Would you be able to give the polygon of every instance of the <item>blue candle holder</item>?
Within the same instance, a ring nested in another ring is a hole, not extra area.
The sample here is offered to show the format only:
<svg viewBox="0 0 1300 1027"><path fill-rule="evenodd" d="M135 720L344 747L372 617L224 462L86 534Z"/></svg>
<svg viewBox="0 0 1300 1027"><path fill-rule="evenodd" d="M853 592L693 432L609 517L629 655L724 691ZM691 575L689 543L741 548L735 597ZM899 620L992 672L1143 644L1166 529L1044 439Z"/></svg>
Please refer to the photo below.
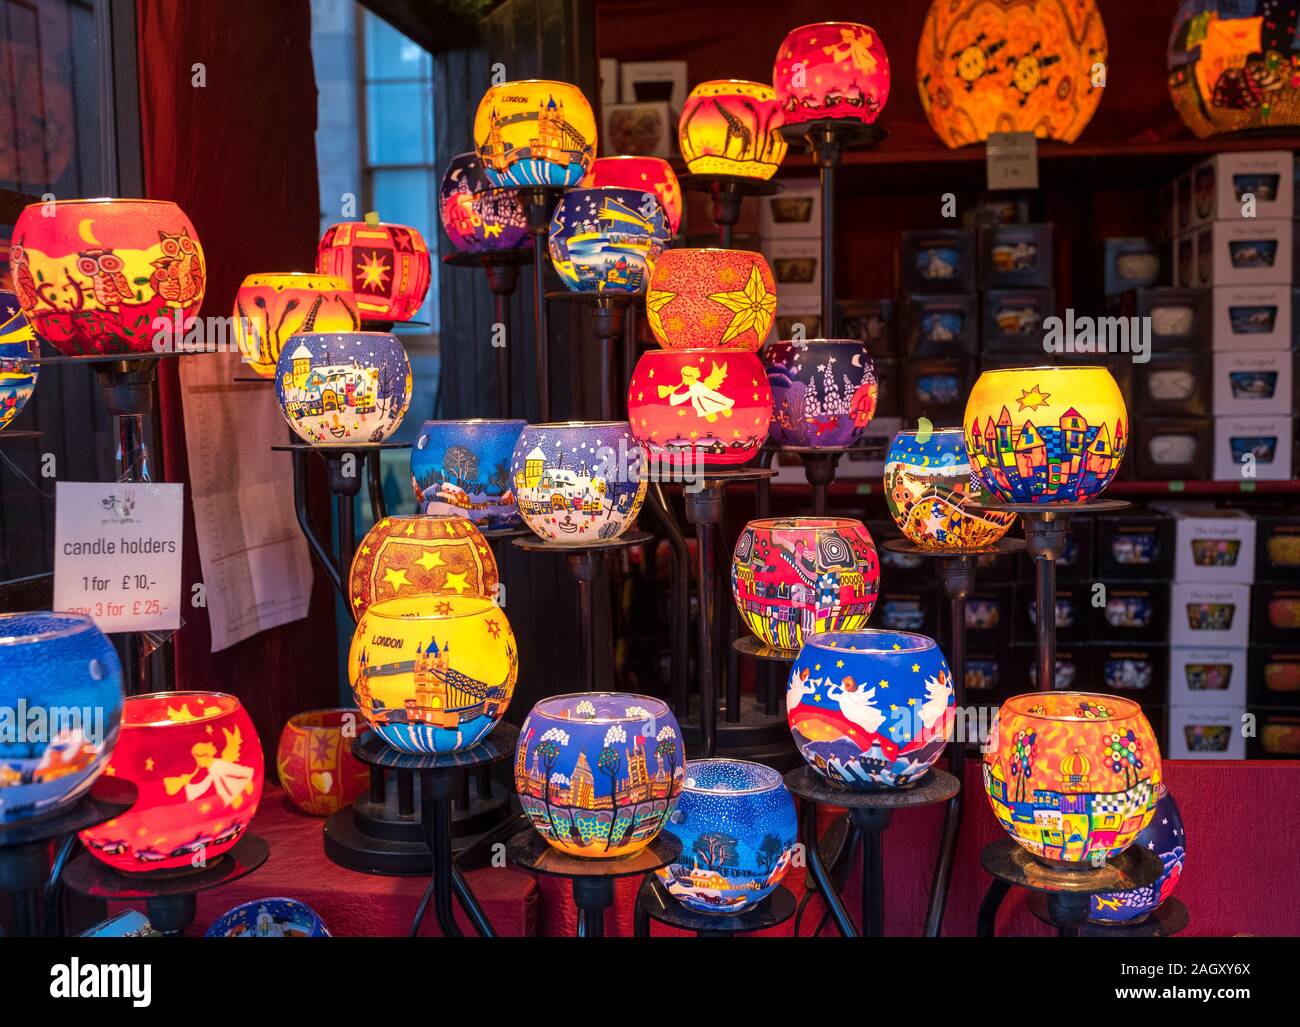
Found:
<svg viewBox="0 0 1300 1027"><path fill-rule="evenodd" d="M551 221L549 243L552 262L559 276L570 290L578 292L619 293L644 293L657 258L669 241L670 235L662 206L653 193L615 187L593 187L568 190L557 206Z"/></svg>
<svg viewBox="0 0 1300 1027"><path fill-rule="evenodd" d="M423 423L411 453L411 479L418 510L424 514L462 516L472 521L481 529L500 529L518 527L522 522L515 499L510 466L515 445L527 423L522 420L469 419L456 421L427 420Z"/></svg>

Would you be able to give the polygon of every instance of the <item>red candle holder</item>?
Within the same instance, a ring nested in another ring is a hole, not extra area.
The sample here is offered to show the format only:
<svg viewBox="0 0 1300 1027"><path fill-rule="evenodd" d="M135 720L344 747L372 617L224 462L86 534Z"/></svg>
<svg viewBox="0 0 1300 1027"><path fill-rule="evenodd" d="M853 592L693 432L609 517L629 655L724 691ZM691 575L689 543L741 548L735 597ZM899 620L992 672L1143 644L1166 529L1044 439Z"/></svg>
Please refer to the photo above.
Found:
<svg viewBox="0 0 1300 1027"><path fill-rule="evenodd" d="M291 717L282 732L277 749L277 768L280 784L285 794L299 809L316 816L327 816L352 802L368 789L369 769L352 754L352 742L367 726L358 709L334 708L305 711Z"/></svg>
<svg viewBox="0 0 1300 1027"><path fill-rule="evenodd" d="M875 123L887 100L890 86L890 68L888 56L877 32L868 25L845 22L825 22L798 27L788 34L778 50L774 66L773 83L788 125L828 119L854 120L868 124Z"/></svg>
<svg viewBox="0 0 1300 1027"><path fill-rule="evenodd" d="M317 273L335 275L347 282L354 293L358 314L364 322L391 322L410 320L423 302L431 281L430 257L426 242L416 229L396 224L357 222L345 222L331 226L323 235L318 248L316 267Z"/></svg>
<svg viewBox="0 0 1300 1027"><path fill-rule="evenodd" d="M683 209L682 192L677 176L668 162L660 158L643 156L614 156L597 158L579 184L581 188L615 187L653 193L663 208L671 233L675 235L680 227Z"/></svg>

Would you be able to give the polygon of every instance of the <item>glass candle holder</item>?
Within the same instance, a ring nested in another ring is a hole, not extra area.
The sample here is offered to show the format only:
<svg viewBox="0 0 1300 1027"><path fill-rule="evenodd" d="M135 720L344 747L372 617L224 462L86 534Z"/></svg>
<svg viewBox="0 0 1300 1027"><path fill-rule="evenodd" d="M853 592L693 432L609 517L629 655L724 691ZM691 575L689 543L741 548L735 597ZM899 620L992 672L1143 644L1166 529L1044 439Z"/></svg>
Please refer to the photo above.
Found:
<svg viewBox="0 0 1300 1027"><path fill-rule="evenodd" d="M316 272L341 278L351 290L359 317L364 322L394 322L410 320L423 303L431 282L430 256L427 244L419 231L409 226L375 222L346 222L333 225L325 231L319 243L316 264Z"/></svg>
<svg viewBox="0 0 1300 1027"><path fill-rule="evenodd" d="M517 190L496 188L488 178L476 153L471 151L453 157L443 177L440 188L440 208L443 227L456 249L463 252L478 253L518 249L530 245L531 237L528 231L525 209Z"/></svg>
<svg viewBox="0 0 1300 1027"><path fill-rule="evenodd" d="M880 573L876 549L867 528L858 520L839 517L762 518L748 522L736 543L731 572L733 597L744 624L769 646L798 651L809 634L825 631L853 631L864 627L877 598Z"/></svg>
<svg viewBox="0 0 1300 1027"><path fill-rule="evenodd" d="M486 91L475 114L473 130L477 153L491 182L498 187L545 186L573 186L582 179L594 159L597 140L596 122L590 104L577 85L549 80L522 80L494 85Z"/></svg>
<svg viewBox="0 0 1300 1027"><path fill-rule="evenodd" d="M972 509L988 498L971 466L962 429L954 428L924 432L903 431L896 434L887 453L883 479L886 501L893 519L908 541L928 549L981 548L994 544L1004 536L1016 520L1014 513Z"/></svg>
<svg viewBox="0 0 1300 1027"><path fill-rule="evenodd" d="M865 344L857 340L774 341L763 350L762 358L773 397L773 418L770 434L772 443L783 446L840 448L853 446L862 436L875 413L879 388L874 365Z"/></svg>
<svg viewBox="0 0 1300 1027"><path fill-rule="evenodd" d="M294 899L279 897L268 897L241 904L226 912L207 929L204 938L240 938L327 937L331 936L320 916L306 904Z"/></svg>
<svg viewBox="0 0 1300 1027"><path fill-rule="evenodd" d="M0 430L8 427L23 408L33 393L40 368L33 360L40 354L35 333L21 311L15 293L0 292Z"/></svg>
<svg viewBox="0 0 1300 1027"><path fill-rule="evenodd" d="M291 429L306 443L325 446L383 442L397 429L409 405L411 390L411 367L400 341L393 334L378 332L298 334L288 339L276 364L276 389L282 412Z"/></svg>
<svg viewBox="0 0 1300 1027"><path fill-rule="evenodd" d="M1186 835L1180 810L1162 781L1157 787L1157 800L1154 815L1146 827L1134 839L1133 845L1159 855L1164 867L1163 872L1153 884L1125 891L1098 894L1091 896L1090 920L1095 923L1114 924L1130 924L1142 922L1169 898L1177 886L1185 864Z"/></svg>
<svg viewBox="0 0 1300 1027"><path fill-rule="evenodd" d="M123 705L122 672L115 648L89 617L68 613L34 612L0 614L0 710L8 711L8 727L0 727L0 825L68 808L90 788L107 764L119 736Z"/></svg>
<svg viewBox="0 0 1300 1027"><path fill-rule="evenodd" d="M492 549L474 523L460 516L387 516L376 522L363 538L354 555L349 574L349 597L354 614L358 616L374 601L421 596L464 595L496 599L499 583L497 564Z"/></svg>
<svg viewBox="0 0 1300 1027"><path fill-rule="evenodd" d="M750 351L721 349L646 350L638 360L629 385L628 410L634 436L645 447L652 461L673 468L730 468L748 462L766 441L771 420L772 396L759 358Z"/></svg>
<svg viewBox="0 0 1300 1027"><path fill-rule="evenodd" d="M757 350L768 337L775 317L777 303L775 279L765 258L758 252L712 248L673 248L664 251L656 262L646 297L646 318L657 341L666 349L699 348Z"/></svg>
<svg viewBox="0 0 1300 1027"><path fill-rule="evenodd" d="M680 729L669 707L659 699L635 694L594 692L565 695L544 699L535 705L522 725L514 769L516 788L525 812L536 830L556 849L576 856L606 858L635 854L655 839L672 812L682 787L685 761Z"/></svg>
<svg viewBox="0 0 1300 1027"><path fill-rule="evenodd" d="M859 791L905 787L919 781L940 756L948 740L955 716L955 702L951 672L934 639L907 632L865 630L825 632L809 635L792 668L787 689L787 719L797 748L807 763L829 782Z"/></svg>
<svg viewBox="0 0 1300 1027"><path fill-rule="evenodd" d="M1001 707L984 754L984 784L993 812L1008 834L1031 855L1049 864L1075 864L1118 857L1152 819L1162 775L1160 751L1152 729L1137 702L1114 696L1062 691L1019 695L1007 700Z"/></svg>
<svg viewBox="0 0 1300 1027"><path fill-rule="evenodd" d="M785 119L775 92L770 85L740 80L714 80L701 83L692 89L682 110L678 128L679 147L691 174L716 174L767 180L775 174L786 154L788 145L781 131Z"/></svg>
<svg viewBox="0 0 1300 1027"><path fill-rule="evenodd" d="M594 422L574 421L528 425L517 439L511 462L511 475L519 511L525 523L537 535L550 542L578 544L618 537L634 525L649 485L644 474L645 452L632 436L628 421Z"/></svg>
<svg viewBox="0 0 1300 1027"><path fill-rule="evenodd" d="M774 88L788 124L795 125L825 119L846 119L870 124L875 122L887 101L890 85L890 64L885 48L876 31L867 25L845 22L824 22L793 29L778 48L773 71Z"/></svg>
<svg viewBox="0 0 1300 1027"><path fill-rule="evenodd" d="M180 691L127 697L124 705L121 734L105 773L134 783L138 790L137 800L128 812L80 833L79 837L93 855L116 870L127 873L157 870L191 870L210 866L243 836L258 809L264 781L263 751L250 717L235 696L218 692Z"/></svg>
<svg viewBox="0 0 1300 1027"><path fill-rule="evenodd" d="M661 158L644 156L611 156L596 159L579 184L585 188L614 187L639 192L652 192L663 208L670 236L675 235L680 227L683 210L682 193L678 179L670 164Z"/></svg>
<svg viewBox="0 0 1300 1027"><path fill-rule="evenodd" d="M655 873L667 891L691 912L737 915L754 907L778 887L791 864L799 836L795 805L780 773L764 765L741 760L716 758L687 761L682 791L663 831L678 837L683 846L678 860Z"/></svg>
<svg viewBox="0 0 1300 1027"><path fill-rule="evenodd" d="M510 703L519 669L515 638L504 612L489 599L463 596L422 597L383 600L371 604L357 622L348 657L348 673L357 707L370 726L390 747L410 753L448 753L474 746L493 730Z"/></svg>
<svg viewBox="0 0 1300 1027"><path fill-rule="evenodd" d="M509 468L515 445L527 422L521 420L469 419L456 421L424 421L411 452L411 477L417 508L425 514L463 516L484 530L512 528L522 525Z"/></svg>
<svg viewBox="0 0 1300 1027"><path fill-rule="evenodd" d="M289 272L285 273L262 273L246 276L237 293L233 312L235 338L245 361L253 372L262 377L272 378L285 341L294 335L324 332L351 332L361 328L353 297L344 280L335 276L309 273Z"/></svg>
<svg viewBox="0 0 1300 1027"><path fill-rule="evenodd" d="M983 486L999 499L1011 503L1078 503L1098 498L1116 474L1127 447L1130 430L1124 398L1109 370L1099 366L1051 366L984 371L971 391L965 410L966 444L970 459Z"/></svg>
<svg viewBox="0 0 1300 1027"><path fill-rule="evenodd" d="M566 287L577 292L639 293L644 291L655 263L670 237L663 208L653 193L612 187L572 189L565 194L554 211L549 232L549 250L553 266Z"/></svg>
<svg viewBox="0 0 1300 1027"><path fill-rule="evenodd" d="M277 747L277 769L280 785L287 798L304 812L318 816L327 816L350 804L367 790L369 783L369 769L352 754L352 743L364 726L360 713L351 707L304 711L292 716L283 729Z"/></svg>
<svg viewBox="0 0 1300 1027"><path fill-rule="evenodd" d="M178 343L185 333L185 322L199 312L207 280L205 260L194 226L178 205L167 201L105 198L56 201L30 205L21 212L14 226L9 254L10 272L21 309L39 336L63 355L151 353L161 332Z"/></svg>

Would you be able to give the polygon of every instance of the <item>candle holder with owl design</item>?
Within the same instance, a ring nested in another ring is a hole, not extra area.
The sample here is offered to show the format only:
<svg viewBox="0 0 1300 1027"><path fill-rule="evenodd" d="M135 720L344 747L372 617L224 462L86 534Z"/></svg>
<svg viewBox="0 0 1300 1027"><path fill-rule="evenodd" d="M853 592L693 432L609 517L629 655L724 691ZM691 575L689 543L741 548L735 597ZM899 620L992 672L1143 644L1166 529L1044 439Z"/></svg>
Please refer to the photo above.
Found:
<svg viewBox="0 0 1300 1027"><path fill-rule="evenodd" d="M767 180L775 174L787 152L788 144L781 132L785 120L775 92L770 85L740 80L714 80L701 83L692 89L682 110L678 128L679 146L691 175L724 175Z"/></svg>
<svg viewBox="0 0 1300 1027"><path fill-rule="evenodd" d="M330 816L366 792L370 780L369 769L352 755L352 743L365 725L358 710L350 708L334 708L305 711L292 716L283 729L277 747L277 772L280 785L286 796L302 811L315 816Z"/></svg>
<svg viewBox="0 0 1300 1027"><path fill-rule="evenodd" d="M879 388L874 365L864 343L856 340L815 339L771 342L761 354L773 397L773 420L770 432L771 443L778 446L835 449L852 447L862 436L875 413Z"/></svg>
<svg viewBox="0 0 1300 1027"><path fill-rule="evenodd" d="M316 264L316 272L341 278L353 294L357 313L363 324L388 329L394 322L409 321L423 303L431 282L430 256L427 244L419 231L409 226L368 221L344 222L329 226L319 242Z"/></svg>
<svg viewBox="0 0 1300 1027"><path fill-rule="evenodd" d="M484 253L517 250L528 246L530 242L525 209L517 190L495 187L486 174L476 152L471 151L453 157L443 177L440 188L440 212L444 231L458 251L469 253Z"/></svg>
<svg viewBox="0 0 1300 1027"><path fill-rule="evenodd" d="M35 333L22 312L15 294L0 291L0 430L7 428L22 410L34 391L39 371L35 358L39 356L39 346Z"/></svg>
<svg viewBox="0 0 1300 1027"><path fill-rule="evenodd" d="M554 211L549 229L549 250L554 269L569 290L584 293L640 293L644 291L655 263L671 236L663 208L653 192L607 187L575 188L565 193Z"/></svg>
<svg viewBox="0 0 1300 1027"><path fill-rule="evenodd" d="M775 279L765 258L759 252L718 248L675 248L664 251L654 268L646 298L646 317L656 341L665 349L733 349L755 351L765 343L775 319L777 303Z"/></svg>
<svg viewBox="0 0 1300 1027"><path fill-rule="evenodd" d="M502 187L538 186L567 187L577 185L590 167L596 152L597 130L592 108L580 88L570 83L546 80L520 80L493 85L486 91L477 108L472 129L477 153L492 184Z"/></svg>
<svg viewBox="0 0 1300 1027"><path fill-rule="evenodd" d="M455 421L424 421L411 452L411 477L417 508L425 514L463 516L483 530L514 528L522 523L516 503L510 468L514 447L527 422L515 419L468 419Z"/></svg>
<svg viewBox="0 0 1300 1027"><path fill-rule="evenodd" d="M237 292L233 314L235 338L244 359L254 373L263 378L272 379L285 341L294 335L327 332L352 332L361 328L352 294L344 280L336 276L296 272L282 273L260 273L247 276Z"/></svg>
<svg viewBox="0 0 1300 1027"><path fill-rule="evenodd" d="M890 86L890 67L888 55L878 33L868 25L845 22L825 22L801 26L788 33L778 49L773 68L773 84L787 125L798 126L817 121L842 119L870 124L877 120L888 98Z"/></svg>
<svg viewBox="0 0 1300 1027"><path fill-rule="evenodd" d="M675 235L680 227L683 210L683 201L680 183L670 164L661 158L644 156L610 156L596 159L579 184L584 188L612 187L640 192L652 192L663 208L670 236Z"/></svg>
<svg viewBox="0 0 1300 1027"><path fill-rule="evenodd" d="M374 602L385 599L448 595L496 598L499 583L497 566L493 551L473 522L459 516L387 516L374 523L357 548L349 573L350 604L357 618Z"/></svg>

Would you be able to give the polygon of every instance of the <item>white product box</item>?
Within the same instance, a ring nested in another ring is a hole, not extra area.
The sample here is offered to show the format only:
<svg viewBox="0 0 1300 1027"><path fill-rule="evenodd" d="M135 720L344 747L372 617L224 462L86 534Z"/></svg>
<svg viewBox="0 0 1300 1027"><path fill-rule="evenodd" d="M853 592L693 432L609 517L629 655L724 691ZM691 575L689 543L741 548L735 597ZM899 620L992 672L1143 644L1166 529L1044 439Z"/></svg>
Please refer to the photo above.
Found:
<svg viewBox="0 0 1300 1027"><path fill-rule="evenodd" d="M599 92L601 106L605 106L620 103L619 62L615 59L602 57L599 61Z"/></svg>
<svg viewBox="0 0 1300 1027"><path fill-rule="evenodd" d="M1250 515L1240 510L1218 509L1208 505L1201 508L1192 507L1172 511L1175 521L1175 561L1173 581L1182 584L1247 584L1252 583L1255 563L1256 522Z"/></svg>
<svg viewBox="0 0 1300 1027"><path fill-rule="evenodd" d="M1168 702L1170 706L1204 706L1245 705L1248 648L1199 648L1175 647L1170 649L1170 662Z"/></svg>
<svg viewBox="0 0 1300 1027"><path fill-rule="evenodd" d="M687 98L687 62L679 60L648 62L623 62L619 68L621 85L620 99L624 103L657 102L661 101L669 103L675 112L680 112Z"/></svg>
<svg viewBox="0 0 1300 1027"><path fill-rule="evenodd" d="M1171 585L1170 646L1213 647L1245 647L1249 644L1250 611L1250 586L1245 584L1209 584L1176 582Z"/></svg>
<svg viewBox="0 0 1300 1027"><path fill-rule="evenodd" d="M1290 150L1265 150L1221 153L1194 167L1190 172L1191 188L1190 212L1193 226L1217 221L1262 218L1290 219L1293 215L1294 157ZM1253 196L1253 214L1246 208L1246 195Z"/></svg>
<svg viewBox="0 0 1300 1027"><path fill-rule="evenodd" d="M1294 358L1290 350L1243 350L1239 351L1221 351L1213 353L1213 402L1212 413L1216 416L1243 415L1252 416L1291 413Z"/></svg>
<svg viewBox="0 0 1300 1027"><path fill-rule="evenodd" d="M600 140L602 153L607 156L623 155L654 156L669 159L676 155L676 117L667 101L650 103L615 104L602 107L602 125Z"/></svg>
<svg viewBox="0 0 1300 1027"><path fill-rule="evenodd" d="M1291 286L1282 284L1256 286L1221 286L1212 289L1212 349L1228 351L1255 350L1288 350L1292 348L1293 299Z"/></svg>
<svg viewBox="0 0 1300 1027"><path fill-rule="evenodd" d="M818 179L793 179L785 182L783 190L774 196L758 197L760 234L763 239L799 237L821 239L821 193Z"/></svg>
<svg viewBox="0 0 1300 1027"><path fill-rule="evenodd" d="M796 310L791 304L799 303L805 306L816 306L820 299L821 283L821 242L819 238L788 238L764 239L761 250L771 266L776 281L779 311Z"/></svg>
<svg viewBox="0 0 1300 1027"><path fill-rule="evenodd" d="M1177 283L1202 287L1232 285L1291 284L1292 280L1293 226L1290 219L1257 219L1217 221L1196 230L1196 281Z"/></svg>
<svg viewBox="0 0 1300 1027"><path fill-rule="evenodd" d="M1246 711L1245 706L1217 706L1211 707L1171 707L1169 717L1169 743L1164 755L1172 759L1245 759L1245 746L1242 719Z"/></svg>
<svg viewBox="0 0 1300 1027"><path fill-rule="evenodd" d="M1214 417L1214 452L1213 481L1285 481L1293 478L1293 417L1281 415L1268 415L1259 417ZM1246 460L1247 453L1255 455L1252 463ZM1253 467L1253 476L1246 471L1246 467Z"/></svg>

